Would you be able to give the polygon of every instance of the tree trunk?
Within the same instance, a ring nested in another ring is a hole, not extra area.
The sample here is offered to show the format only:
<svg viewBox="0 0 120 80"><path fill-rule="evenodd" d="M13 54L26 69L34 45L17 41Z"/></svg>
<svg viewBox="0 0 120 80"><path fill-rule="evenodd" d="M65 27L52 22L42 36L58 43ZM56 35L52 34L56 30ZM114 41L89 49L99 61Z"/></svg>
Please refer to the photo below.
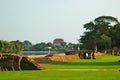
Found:
<svg viewBox="0 0 120 80"><path fill-rule="evenodd" d="M97 43L94 47L94 53L98 52L97 51Z"/></svg>

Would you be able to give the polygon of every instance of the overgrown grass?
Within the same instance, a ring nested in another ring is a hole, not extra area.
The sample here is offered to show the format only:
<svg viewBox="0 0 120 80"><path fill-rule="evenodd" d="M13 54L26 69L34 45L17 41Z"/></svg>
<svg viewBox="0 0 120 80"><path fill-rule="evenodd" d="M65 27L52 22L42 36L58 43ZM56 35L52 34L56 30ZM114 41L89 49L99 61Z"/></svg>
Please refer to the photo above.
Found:
<svg viewBox="0 0 120 80"><path fill-rule="evenodd" d="M118 61L120 58L120 56L115 56L107 55L103 55L105 56L100 56L96 57L96 60L83 60L85 59L81 60L80 59L78 60L74 60L63 62L51 62L43 63L47 69L46 70L38 71L40 70L32 71L6 71L0 72L0 80L119 80L120 78L120 74L119 70L115 71L88 71L72 70L73 69L120 69L120 63ZM68 69L69 70L64 70L64 69Z"/></svg>

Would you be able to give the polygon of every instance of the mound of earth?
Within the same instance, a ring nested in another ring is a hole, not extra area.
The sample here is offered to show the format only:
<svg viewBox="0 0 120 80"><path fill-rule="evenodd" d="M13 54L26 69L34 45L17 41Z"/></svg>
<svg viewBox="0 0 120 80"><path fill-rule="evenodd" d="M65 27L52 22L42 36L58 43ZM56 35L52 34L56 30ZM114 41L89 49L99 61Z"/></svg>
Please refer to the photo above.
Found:
<svg viewBox="0 0 120 80"><path fill-rule="evenodd" d="M75 52L71 53L73 52L68 52L64 54L55 54L47 55L37 56L39 55L35 56L27 56L30 58L34 60L39 63L41 62L45 62L58 61L64 61L78 59L82 59L77 52L78 51ZM95 53L95 56L105 55L103 53ZM90 60L91 58L92 60L91 55L88 55L90 56Z"/></svg>
<svg viewBox="0 0 120 80"><path fill-rule="evenodd" d="M45 62L56 61L65 61L75 59L79 59L78 55L64 55L55 54L51 55L47 55L43 57L32 57L32 59L39 63L41 62Z"/></svg>

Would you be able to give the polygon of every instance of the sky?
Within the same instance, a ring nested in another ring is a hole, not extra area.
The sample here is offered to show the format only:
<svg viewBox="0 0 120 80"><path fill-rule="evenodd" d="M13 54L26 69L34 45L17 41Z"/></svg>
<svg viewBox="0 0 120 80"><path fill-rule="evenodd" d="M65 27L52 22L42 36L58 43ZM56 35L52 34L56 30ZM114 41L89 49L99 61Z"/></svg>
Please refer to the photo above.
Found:
<svg viewBox="0 0 120 80"><path fill-rule="evenodd" d="M21 41L28 40L34 44L42 42L54 42L52 41L56 38L62 38L66 41L64 42L77 43L79 42L77 41L84 32L85 30L83 27L83 25L91 21L100 16L112 16L117 18L120 19L120 0L0 0L0 40L6 40L10 41L15 40L19 40Z"/></svg>

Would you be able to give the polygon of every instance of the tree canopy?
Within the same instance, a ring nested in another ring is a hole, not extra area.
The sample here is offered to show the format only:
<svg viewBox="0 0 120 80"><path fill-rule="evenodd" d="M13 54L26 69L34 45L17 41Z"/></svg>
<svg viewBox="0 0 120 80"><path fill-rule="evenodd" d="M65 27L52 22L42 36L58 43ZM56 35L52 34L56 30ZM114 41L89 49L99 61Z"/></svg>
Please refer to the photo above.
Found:
<svg viewBox="0 0 120 80"><path fill-rule="evenodd" d="M84 27L86 30L84 33L83 37L82 35L81 38L79 40L80 43L82 43L82 46L86 49L96 49L94 50L101 49L106 49L116 47L120 47L119 41L120 39L119 40L120 32L120 24L117 18L115 18L111 16L101 16L97 18L92 21L89 21L91 22L85 24Z"/></svg>
<svg viewBox="0 0 120 80"><path fill-rule="evenodd" d="M11 41L11 42L0 40L0 53L20 53L22 50L23 49L22 44L19 40L15 41Z"/></svg>
<svg viewBox="0 0 120 80"><path fill-rule="evenodd" d="M62 42L61 45L54 45L54 44L50 42L46 43L44 42L38 43L33 45L30 41L26 40L23 42L23 45L24 51L44 51L48 50L48 47L51 47L51 50L54 51L64 51L73 50L77 50L78 48L79 47L81 46L78 44L69 43L65 42Z"/></svg>

